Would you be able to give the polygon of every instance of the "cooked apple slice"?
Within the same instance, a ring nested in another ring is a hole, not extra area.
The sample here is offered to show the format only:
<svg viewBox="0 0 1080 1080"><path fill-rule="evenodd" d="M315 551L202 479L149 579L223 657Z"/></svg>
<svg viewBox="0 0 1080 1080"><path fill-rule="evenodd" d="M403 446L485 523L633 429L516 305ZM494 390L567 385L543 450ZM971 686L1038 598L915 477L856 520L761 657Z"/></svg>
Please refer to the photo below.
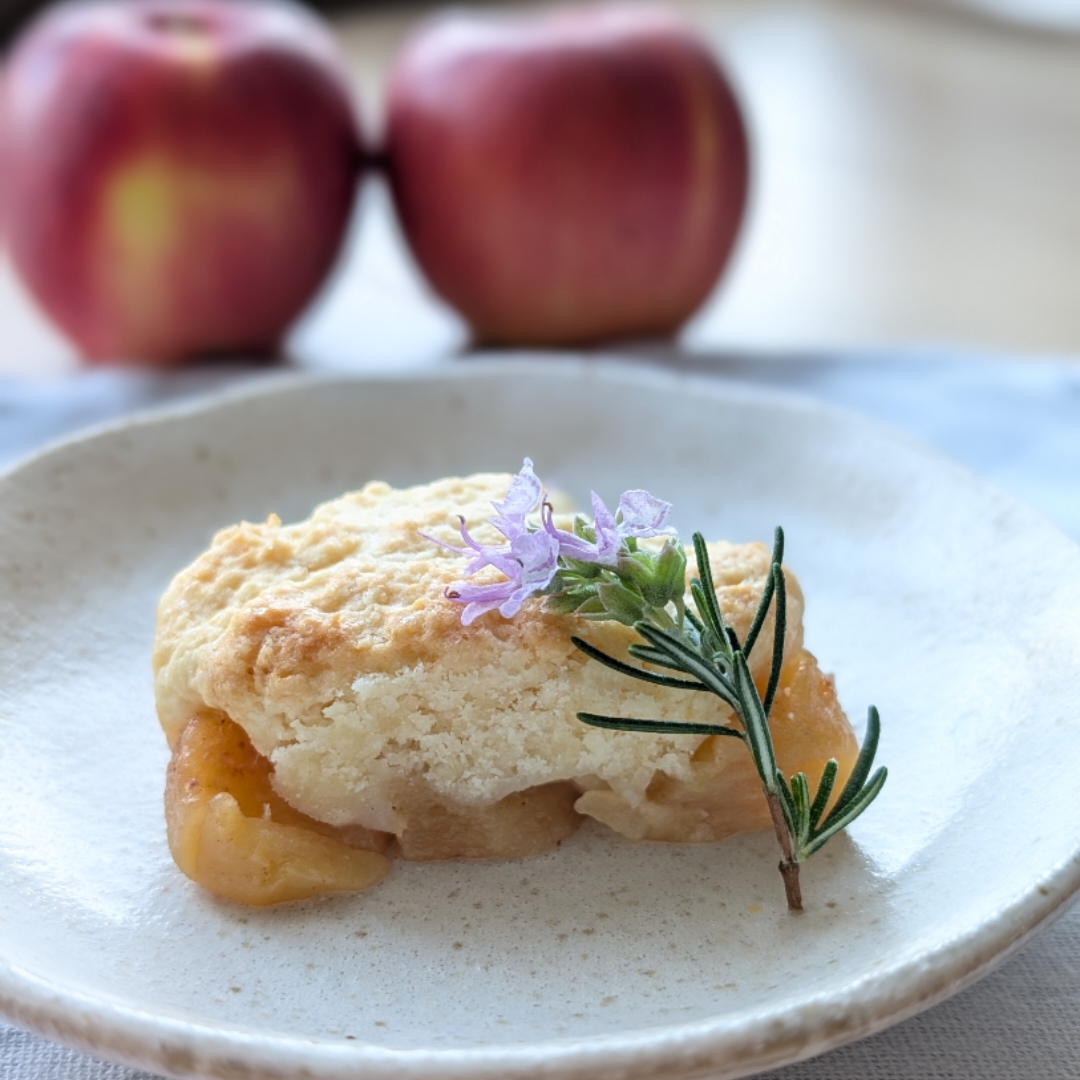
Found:
<svg viewBox="0 0 1080 1080"><path fill-rule="evenodd" d="M271 788L271 764L257 753L241 727L219 712L203 711L190 718L175 748L167 775L165 803L168 842L177 865L187 876L217 895L249 905L264 906L332 892L362 890L382 880L392 863L382 853L390 837L363 828L340 830L305 816L286 804Z"/></svg>
<svg viewBox="0 0 1080 1080"><path fill-rule="evenodd" d="M572 782L556 782L514 793L491 805L449 807L435 802L410 808L406 814L407 822L398 840L397 849L403 859L418 861L459 858L523 858L541 853L557 845L575 832L581 820L573 807L579 791Z"/></svg>

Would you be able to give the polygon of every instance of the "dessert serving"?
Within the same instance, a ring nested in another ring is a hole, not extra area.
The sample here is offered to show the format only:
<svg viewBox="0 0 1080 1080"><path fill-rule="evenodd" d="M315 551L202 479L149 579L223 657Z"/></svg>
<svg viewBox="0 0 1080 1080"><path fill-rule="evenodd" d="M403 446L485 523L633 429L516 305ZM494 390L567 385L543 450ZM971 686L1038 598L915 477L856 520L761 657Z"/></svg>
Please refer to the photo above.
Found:
<svg viewBox="0 0 1080 1080"><path fill-rule="evenodd" d="M865 808L885 781L882 769L867 783L878 728L874 710L861 753L829 678L802 644L802 590L781 564L782 546L696 541L688 551L665 525L669 507L645 492L626 492L614 516L595 495L592 521L555 513L528 460L519 475L483 474L398 490L377 482L319 507L302 523L244 523L219 532L206 552L177 576L161 600L153 661L159 717L173 752L165 790L169 844L179 869L217 895L256 905L372 886L400 859L515 858L538 854L567 839L587 816L629 839L701 844L770 825L777 830L790 907L799 908L798 863Z"/></svg>

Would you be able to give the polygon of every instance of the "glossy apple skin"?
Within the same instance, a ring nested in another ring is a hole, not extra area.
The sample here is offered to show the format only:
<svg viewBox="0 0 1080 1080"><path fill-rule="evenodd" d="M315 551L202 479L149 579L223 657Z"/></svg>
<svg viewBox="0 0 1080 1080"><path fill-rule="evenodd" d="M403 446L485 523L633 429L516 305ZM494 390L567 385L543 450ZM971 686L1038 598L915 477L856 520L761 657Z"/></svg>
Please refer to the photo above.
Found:
<svg viewBox="0 0 1080 1080"><path fill-rule="evenodd" d="M738 103L717 62L687 26L666 13L636 8L565 9L540 19L446 17L420 30L405 49L390 77L386 150L399 215L413 253L435 290L466 317L479 341L491 343L568 345L614 338L664 336L677 328L710 292L731 253L747 201L748 139Z"/></svg>
<svg viewBox="0 0 1080 1080"><path fill-rule="evenodd" d="M201 353L265 352L273 347L325 278L342 243L363 157L348 83L331 38L314 17L288 4L218 0L107 0L55 8L32 26L13 51L6 74L2 115L7 234L14 265L43 308L92 361L167 363Z"/></svg>

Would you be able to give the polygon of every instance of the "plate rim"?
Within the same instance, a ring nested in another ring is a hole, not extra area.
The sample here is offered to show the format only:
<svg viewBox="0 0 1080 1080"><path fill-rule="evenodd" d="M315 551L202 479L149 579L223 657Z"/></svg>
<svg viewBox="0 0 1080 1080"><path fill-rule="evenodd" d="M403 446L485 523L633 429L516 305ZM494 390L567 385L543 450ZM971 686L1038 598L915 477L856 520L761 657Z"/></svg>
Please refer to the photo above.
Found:
<svg viewBox="0 0 1080 1080"><path fill-rule="evenodd" d="M320 1080L354 1078L360 1070L371 1080L462 1080L479 1077L642 1080L654 1077L739 1076L807 1058L885 1029L955 994L999 965L1063 913L1080 889L1080 834L1069 852L1015 899L936 950L885 966L840 988L801 999L799 1005L754 1010L753 1015L715 1017L606 1034L490 1047L395 1049L361 1041L345 1043L208 1024L139 1009L44 978L0 956L0 1014L31 1031L89 1053L170 1075L291 1080L305 1069ZM735 399L798 412L832 416L886 436L1055 533L1074 550L1078 546L1046 517L906 430L796 392L759 386L725 376L662 368L648 361L513 353L475 359L450 367L357 375L274 372L243 379L237 384L113 419L50 442L0 470L0 491L24 471L88 443L130 431L207 415L258 400L326 386L461 381L493 376L600 380L694 391L728 401Z"/></svg>

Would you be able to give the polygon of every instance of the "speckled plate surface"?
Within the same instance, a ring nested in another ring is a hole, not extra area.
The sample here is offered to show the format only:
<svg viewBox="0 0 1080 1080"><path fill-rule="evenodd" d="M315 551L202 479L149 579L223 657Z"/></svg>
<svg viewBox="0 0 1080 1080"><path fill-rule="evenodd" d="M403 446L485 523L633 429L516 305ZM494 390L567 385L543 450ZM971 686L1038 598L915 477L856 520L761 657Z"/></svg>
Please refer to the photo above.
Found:
<svg viewBox="0 0 1080 1080"><path fill-rule="evenodd" d="M976 978L1058 913L1080 884L1080 835L1073 795L1080 766L1080 551L1043 519L905 436L824 407L716 383L597 364L500 362L404 380L284 383L127 424L51 449L0 479L0 1010L18 1023L96 1054L178 1076L403 1080L737 1076L821 1051L899 1020ZM249 911L206 895L176 872L165 845L160 799L167 753L155 721L147 666L156 599L173 573L202 549L215 529L240 518L303 517L315 503L377 476L399 484L481 469L515 470L528 453L542 476L582 499L642 485L676 503L676 525L734 539L767 538L780 522L807 597L806 635L856 721L872 701L882 710L889 785L870 812L805 868L806 915L785 913L772 836L755 834L712 847L633 846L592 827L541 858L489 864L400 865L372 892L265 911Z"/></svg>

